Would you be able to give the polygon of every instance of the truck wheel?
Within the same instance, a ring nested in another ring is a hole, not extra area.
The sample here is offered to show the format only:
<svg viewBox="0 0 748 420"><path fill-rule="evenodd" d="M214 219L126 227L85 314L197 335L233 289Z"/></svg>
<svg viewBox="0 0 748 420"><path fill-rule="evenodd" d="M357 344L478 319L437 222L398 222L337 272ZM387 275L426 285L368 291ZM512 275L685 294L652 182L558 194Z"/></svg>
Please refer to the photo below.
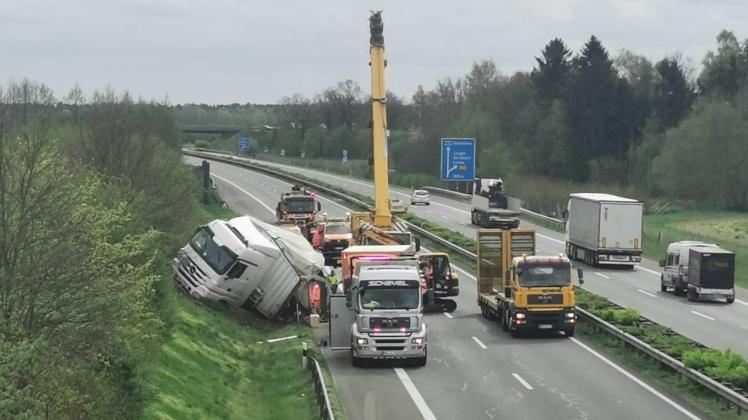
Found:
<svg viewBox="0 0 748 420"><path fill-rule="evenodd" d="M424 350L424 356L417 358L416 361L415 366L419 367L423 367L426 366L427 362L427 350Z"/></svg>
<svg viewBox="0 0 748 420"><path fill-rule="evenodd" d="M726 303L730 304L734 302L735 298L735 295L731 295L726 298Z"/></svg>
<svg viewBox="0 0 748 420"><path fill-rule="evenodd" d="M661 274L661 292L667 292L667 286L665 285L663 276Z"/></svg>
<svg viewBox="0 0 748 420"><path fill-rule="evenodd" d="M455 311L457 307L457 303L453 300L450 299L445 301L445 311L449 313L453 312Z"/></svg>
<svg viewBox="0 0 748 420"><path fill-rule="evenodd" d="M690 302L692 302L696 300L696 293L693 288L688 288L687 291L687 300Z"/></svg>
<svg viewBox="0 0 748 420"><path fill-rule="evenodd" d="M362 359L355 356L354 351L355 350L351 349L351 354L352 366L355 367L363 367L363 361Z"/></svg>
<svg viewBox="0 0 748 420"><path fill-rule="evenodd" d="M575 332L575 328L573 327L568 327L563 330L565 336L568 337L573 337Z"/></svg>
<svg viewBox="0 0 748 420"><path fill-rule="evenodd" d="M509 331L508 316L507 312L505 310L502 314L501 319L501 327L504 332Z"/></svg>

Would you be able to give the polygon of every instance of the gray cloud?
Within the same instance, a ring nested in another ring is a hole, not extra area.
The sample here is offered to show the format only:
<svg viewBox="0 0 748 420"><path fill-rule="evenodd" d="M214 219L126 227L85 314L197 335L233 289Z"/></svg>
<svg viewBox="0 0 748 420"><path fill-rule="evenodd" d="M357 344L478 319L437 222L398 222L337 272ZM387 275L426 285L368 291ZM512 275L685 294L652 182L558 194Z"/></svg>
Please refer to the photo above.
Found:
<svg viewBox="0 0 748 420"><path fill-rule="evenodd" d="M148 98L169 98L173 103L192 102L218 103L275 102L281 97L299 92L310 96L342 79L354 79L368 91L368 9L384 9L388 88L408 99L418 84L432 87L439 78L464 76L474 61L490 57L504 73L530 69L541 48L553 37L562 37L575 52L594 33L614 55L623 47L656 60L679 51L698 65L707 51L715 48L715 37L721 29L739 30L748 18L748 3L741 1L671 0L536 0L412 1L382 0L364 1L338 0L320 1L158 0L110 1L98 0L62 1L48 0L26 0L3 5L0 9L0 80L32 78L49 84L61 97L76 81L87 91L109 85Z"/></svg>

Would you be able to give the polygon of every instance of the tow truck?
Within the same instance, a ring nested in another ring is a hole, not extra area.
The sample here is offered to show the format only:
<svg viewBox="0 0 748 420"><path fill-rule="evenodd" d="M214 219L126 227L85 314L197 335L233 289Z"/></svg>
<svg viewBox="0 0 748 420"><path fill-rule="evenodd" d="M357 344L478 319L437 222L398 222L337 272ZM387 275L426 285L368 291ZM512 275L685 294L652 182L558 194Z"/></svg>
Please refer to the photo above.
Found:
<svg viewBox="0 0 748 420"><path fill-rule="evenodd" d="M498 321L504 331L509 331L514 338L525 331L548 331L563 332L565 336L570 337L574 335L577 316L575 309L575 294L570 260L563 254L552 256L535 256L535 232L531 229L513 229L509 230L481 229L477 234L478 277L477 275L478 293L477 302L484 317L493 321ZM582 269L577 269L580 284L584 283Z"/></svg>
<svg viewBox="0 0 748 420"><path fill-rule="evenodd" d="M321 203L316 200L316 193L307 191L304 187L293 185L291 192L287 192L281 193L280 200L276 207L276 218L278 224L293 223L299 226L304 236L311 242L312 231L316 228L316 218L317 214L321 209Z"/></svg>

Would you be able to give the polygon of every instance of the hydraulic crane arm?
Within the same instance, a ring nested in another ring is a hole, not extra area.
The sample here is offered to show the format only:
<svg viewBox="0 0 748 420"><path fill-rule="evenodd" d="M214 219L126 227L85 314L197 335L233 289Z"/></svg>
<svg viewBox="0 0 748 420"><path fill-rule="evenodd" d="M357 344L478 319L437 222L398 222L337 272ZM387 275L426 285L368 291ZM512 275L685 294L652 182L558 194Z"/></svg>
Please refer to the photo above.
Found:
<svg viewBox="0 0 748 420"><path fill-rule="evenodd" d="M373 152L373 169L375 189L375 207L373 224L379 228L390 229L392 225L392 217L390 213L389 199L388 166L386 103L386 92L384 74L385 65L384 52L383 24L381 15L382 11L372 12L370 19L370 60L372 87L372 130Z"/></svg>

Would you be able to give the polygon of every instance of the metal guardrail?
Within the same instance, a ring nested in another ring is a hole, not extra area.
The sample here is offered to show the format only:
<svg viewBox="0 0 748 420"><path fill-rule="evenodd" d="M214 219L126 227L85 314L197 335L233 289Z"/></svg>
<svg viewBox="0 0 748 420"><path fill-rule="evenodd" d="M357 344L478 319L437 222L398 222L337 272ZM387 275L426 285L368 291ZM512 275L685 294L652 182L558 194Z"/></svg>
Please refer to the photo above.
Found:
<svg viewBox="0 0 748 420"><path fill-rule="evenodd" d="M576 309L582 320L591 324L596 328L614 337L664 365L672 369L718 395L723 399L737 408L738 414L741 414L742 410L748 410L748 397L698 371L691 368L687 367L680 361L655 348L638 338L619 329L614 325L596 316L590 312L582 308L577 307Z"/></svg>
<svg viewBox="0 0 748 420"><path fill-rule="evenodd" d="M596 316L582 308L576 307L582 319L604 332L626 343L646 355L710 390L729 404L735 405L739 414L744 410L748 410L748 398L738 392L698 371L687 367L681 362ZM370 210L371 206L359 200L339 192L303 179L298 178L258 165L243 161L213 156L207 156L189 151L183 151L183 154L195 157L203 157L253 169L284 179L303 184L361 207ZM458 246L426 230L407 221L403 221L413 232L454 252L476 263L477 259L477 254ZM523 209L523 212L527 212L534 217L543 218L555 223L562 223L561 219L555 219Z"/></svg>
<svg viewBox="0 0 748 420"><path fill-rule="evenodd" d="M324 420L334 420L335 418L330 401L329 396L322 371L318 362L315 358L308 356L308 349L306 343L302 343L302 365L310 370L312 374L314 389L317 397L317 401L320 408L320 418Z"/></svg>
<svg viewBox="0 0 748 420"><path fill-rule="evenodd" d="M525 218L535 221L552 229L563 232L565 228L565 222L561 219L554 218L547 216L522 208L520 210L521 215Z"/></svg>
<svg viewBox="0 0 748 420"><path fill-rule="evenodd" d="M460 193L461 192L452 191L436 187L429 186L425 186L421 188L434 194L458 199L465 201L470 200L471 196L470 194Z"/></svg>

